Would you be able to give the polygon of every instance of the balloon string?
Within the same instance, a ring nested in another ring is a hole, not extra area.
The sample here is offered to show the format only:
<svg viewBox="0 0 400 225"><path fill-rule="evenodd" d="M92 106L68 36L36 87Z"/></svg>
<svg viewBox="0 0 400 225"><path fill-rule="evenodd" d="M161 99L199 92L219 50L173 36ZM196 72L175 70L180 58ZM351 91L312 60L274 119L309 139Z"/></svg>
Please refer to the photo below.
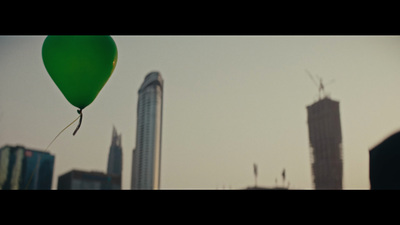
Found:
<svg viewBox="0 0 400 225"><path fill-rule="evenodd" d="M58 136L62 133L69 127L74 123L80 118L82 118L82 114L80 112L80 116L79 116L73 121L58 133L57 135L50 143L46 148L45 151L47 151L51 144L56 140ZM36 171L37 171L39 164L39 163L41 159L41 155L39 155L35 168L32 172L30 176L26 186L25 189L29 189L28 188L30 184L32 179L35 172ZM79 114L79 111L78 112Z"/></svg>
<svg viewBox="0 0 400 225"><path fill-rule="evenodd" d="M50 146L63 131L64 131L74 123L81 117L81 115L79 116L73 121L62 130L57 134L57 135L46 148L45 151L47 151Z"/></svg>
<svg viewBox="0 0 400 225"><path fill-rule="evenodd" d="M79 129L81 125L83 116L83 110L78 110L78 112L80 115L79 119L80 117L79 123L74 132L73 131L73 135L75 135Z"/></svg>

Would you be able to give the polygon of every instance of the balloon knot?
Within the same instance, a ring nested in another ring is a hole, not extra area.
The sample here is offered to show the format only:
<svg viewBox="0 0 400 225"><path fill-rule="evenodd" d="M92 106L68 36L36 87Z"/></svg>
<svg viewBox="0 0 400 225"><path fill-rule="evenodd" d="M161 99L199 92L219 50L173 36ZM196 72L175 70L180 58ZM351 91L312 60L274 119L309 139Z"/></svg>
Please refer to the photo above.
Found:
<svg viewBox="0 0 400 225"><path fill-rule="evenodd" d="M83 110L82 109L78 109L77 111L79 115L80 113L80 118L79 123L74 132L73 133L74 137L75 135L79 129L81 125L83 114Z"/></svg>

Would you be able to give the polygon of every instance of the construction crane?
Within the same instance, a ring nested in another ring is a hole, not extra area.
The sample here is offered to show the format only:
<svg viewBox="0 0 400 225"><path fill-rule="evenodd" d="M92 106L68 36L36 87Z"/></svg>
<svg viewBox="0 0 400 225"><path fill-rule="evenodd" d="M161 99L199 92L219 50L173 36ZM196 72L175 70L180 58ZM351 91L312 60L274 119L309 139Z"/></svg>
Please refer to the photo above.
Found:
<svg viewBox="0 0 400 225"><path fill-rule="evenodd" d="M316 79L318 79L318 83L314 78L313 76L307 69L305 70L306 72L309 76L318 89L319 99L321 99L321 96L324 97L326 96L325 89L324 91L325 86L326 86L334 82L333 78L330 82L329 82L324 85L322 78L318 77L320 76L315 75Z"/></svg>

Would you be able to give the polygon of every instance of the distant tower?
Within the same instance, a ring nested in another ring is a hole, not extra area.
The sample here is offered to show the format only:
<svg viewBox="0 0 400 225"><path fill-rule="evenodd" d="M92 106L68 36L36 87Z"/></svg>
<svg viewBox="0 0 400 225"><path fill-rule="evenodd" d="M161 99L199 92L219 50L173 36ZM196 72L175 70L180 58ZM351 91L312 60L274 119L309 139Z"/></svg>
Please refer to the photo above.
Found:
<svg viewBox="0 0 400 225"><path fill-rule="evenodd" d="M108 159L107 172L107 174L111 175L120 176L122 175L122 154L121 139L121 135L118 135L115 127L113 127L112 138Z"/></svg>
<svg viewBox="0 0 400 225"><path fill-rule="evenodd" d="M326 97L307 107L308 117L308 123L309 137L311 152L312 171L314 184L315 189L342 189L343 164L342 161L342 138L340 118L339 107L339 102L332 100Z"/></svg>
<svg viewBox="0 0 400 225"><path fill-rule="evenodd" d="M161 147L162 125L163 97L163 80L159 72L152 72L147 75L138 92L137 115L136 146L133 153L132 174L131 189L159 189L160 185L161 159Z"/></svg>
<svg viewBox="0 0 400 225"><path fill-rule="evenodd" d="M315 189L342 189L343 166L342 157L342 138L340 118L339 107L339 102L330 99L325 91L325 87L332 82L324 84L322 79L316 75L317 80L308 70L305 70L318 89L319 95L319 100L311 105L307 107L309 137L311 153L311 158L313 181Z"/></svg>

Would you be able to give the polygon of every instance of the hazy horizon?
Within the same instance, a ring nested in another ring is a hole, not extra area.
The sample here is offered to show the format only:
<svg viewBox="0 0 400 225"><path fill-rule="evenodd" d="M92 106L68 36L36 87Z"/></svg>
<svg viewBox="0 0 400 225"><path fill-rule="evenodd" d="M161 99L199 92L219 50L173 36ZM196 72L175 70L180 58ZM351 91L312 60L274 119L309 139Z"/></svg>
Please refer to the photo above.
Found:
<svg viewBox="0 0 400 225"><path fill-rule="evenodd" d="M113 125L122 136L123 166L122 189L130 189L132 154L136 139L136 113L138 90L146 75L152 71L159 71L164 80L164 93L161 165L161 189L241 189L254 185L253 163L258 165L258 186L270 187L282 184L281 172L286 169L286 184L290 181L290 189L312 189L310 158L306 107L318 99L318 90L304 70L317 74L326 82L335 79L325 89L333 100L340 101L340 112L343 142L343 189L369 189L369 151L387 137L400 129L400 107L396 104L400 93L398 86L400 82L400 36L241 36L112 36L118 48L118 62L112 75L93 103L86 108L81 127L76 135L72 136L76 123L63 133L50 147L50 153L55 155L55 160L52 189L56 189L58 176L75 169L106 172ZM77 117L76 108L67 101L47 73L42 62L41 49L45 36L0 36L0 147L6 145L19 145L43 151L57 133Z"/></svg>

